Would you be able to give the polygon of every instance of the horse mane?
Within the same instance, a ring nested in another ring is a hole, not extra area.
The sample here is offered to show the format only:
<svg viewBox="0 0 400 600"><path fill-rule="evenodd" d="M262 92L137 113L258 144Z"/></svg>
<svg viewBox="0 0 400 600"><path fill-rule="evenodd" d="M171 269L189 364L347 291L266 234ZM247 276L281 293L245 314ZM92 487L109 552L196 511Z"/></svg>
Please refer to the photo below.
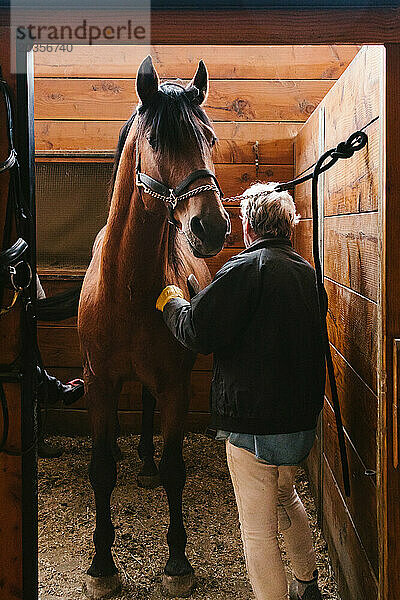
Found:
<svg viewBox="0 0 400 600"><path fill-rule="evenodd" d="M111 178L109 183L108 196L108 203L110 207L114 189L116 177L120 160L125 143L131 127L134 120L136 116L136 111L134 111L130 118L127 120L120 130L118 142L116 150L114 154L113 168Z"/></svg>
<svg viewBox="0 0 400 600"><path fill-rule="evenodd" d="M108 202L111 203L118 168L123 149L131 127L136 115L139 114L137 137L146 136L155 152L161 157L167 155L171 158L177 159L187 151L187 146L191 143L199 148L203 156L209 148L209 143L201 127L201 123L212 129L211 123L204 110L195 102L198 91L195 87L187 89L178 82L166 82L161 85L158 91L149 103L140 105L121 128L114 158L113 168L109 186ZM178 275L183 264L177 249L177 228L169 225L168 238L168 261Z"/></svg>
<svg viewBox="0 0 400 600"><path fill-rule="evenodd" d="M209 143L200 124L204 123L207 127L212 128L211 123L205 112L196 101L198 90L194 87L187 89L177 82L164 82L149 103L139 106L138 111L139 116L138 135L146 136L155 152L160 156L167 155L171 158L178 159L188 151L188 143L198 147L203 156L209 148Z"/></svg>

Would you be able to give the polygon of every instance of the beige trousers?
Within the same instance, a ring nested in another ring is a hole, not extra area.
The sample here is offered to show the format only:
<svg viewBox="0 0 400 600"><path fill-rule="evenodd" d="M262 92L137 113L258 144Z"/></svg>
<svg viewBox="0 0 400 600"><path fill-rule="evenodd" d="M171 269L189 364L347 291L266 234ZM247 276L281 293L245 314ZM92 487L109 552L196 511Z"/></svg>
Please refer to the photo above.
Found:
<svg viewBox="0 0 400 600"><path fill-rule="evenodd" d="M234 489L238 510L247 569L256 600L288 600L288 586L277 537L278 526L284 537L286 551L296 578L305 581L311 580L316 567L315 556L312 543L312 537L306 513L294 486L294 479L298 466L275 466L266 464L259 460L250 452L232 445L227 440L226 447L228 465Z"/></svg>

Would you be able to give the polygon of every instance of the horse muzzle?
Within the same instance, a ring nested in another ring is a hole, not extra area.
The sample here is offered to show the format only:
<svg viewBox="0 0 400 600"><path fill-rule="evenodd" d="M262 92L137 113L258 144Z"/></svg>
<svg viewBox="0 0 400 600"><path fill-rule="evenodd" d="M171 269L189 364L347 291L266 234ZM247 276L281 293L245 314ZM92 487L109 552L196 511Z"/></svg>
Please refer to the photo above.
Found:
<svg viewBox="0 0 400 600"><path fill-rule="evenodd" d="M185 234L188 242L194 255L199 258L205 258L214 256L220 252L224 244L226 236L231 232L231 225L229 217L226 210L224 216L220 215L219 218L211 217L211 215L206 218L199 216L193 216L190 220L189 229Z"/></svg>

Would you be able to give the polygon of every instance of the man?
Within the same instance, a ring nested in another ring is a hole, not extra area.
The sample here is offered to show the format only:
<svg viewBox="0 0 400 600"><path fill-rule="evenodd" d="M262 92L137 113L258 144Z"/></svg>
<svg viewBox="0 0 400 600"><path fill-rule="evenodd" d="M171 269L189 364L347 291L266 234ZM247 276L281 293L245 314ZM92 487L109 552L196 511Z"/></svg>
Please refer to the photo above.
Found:
<svg viewBox="0 0 400 600"><path fill-rule="evenodd" d="M295 577L288 593L291 600L322 600L317 583L318 575L307 516L294 487L294 479L298 464L306 458L313 444L318 416L322 408L325 379L325 363L320 310L314 269L292 248L291 237L298 218L293 200L287 192L275 192L276 184L254 184L245 193L241 205L241 215L246 249L228 261L215 276L211 284L197 294L190 303L184 300L181 290L172 285L164 289L157 301L157 308L163 311L164 320L177 339L188 348L200 353L214 353L214 370L211 391L211 424L226 441L227 459L237 502L247 568L256 600L287 600L288 592L286 577L277 539L278 519Z"/></svg>

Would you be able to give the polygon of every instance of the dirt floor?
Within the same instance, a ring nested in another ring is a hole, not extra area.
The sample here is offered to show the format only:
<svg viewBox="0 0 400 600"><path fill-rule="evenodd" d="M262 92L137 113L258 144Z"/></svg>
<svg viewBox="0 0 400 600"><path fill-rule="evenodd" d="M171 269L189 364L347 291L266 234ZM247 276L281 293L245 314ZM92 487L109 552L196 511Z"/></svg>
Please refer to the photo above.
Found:
<svg viewBox="0 0 400 600"><path fill-rule="evenodd" d="M188 534L188 554L199 581L192 600L249 600L254 598L249 585L245 568L235 502L225 462L224 445L197 434L189 434L185 440L184 453L188 474L184 500L184 511ZM83 597L82 588L83 577L93 554L92 536L94 524L94 501L87 474L90 457L90 442L88 438L50 438L66 450L60 459L39 460L39 600L78 600ZM124 580L124 591L119 600L154 600L160 598L160 578L167 555L165 535L168 523L168 511L163 489L143 490L136 485L136 474L140 468L136 448L139 438L133 435L119 439L124 459L119 464L118 482L113 497L113 519L117 530L113 556ZM297 486L312 522L321 585L324 599L339 600L324 540L316 524L315 509L304 472L300 472ZM161 442L156 438L157 457L160 456Z"/></svg>

